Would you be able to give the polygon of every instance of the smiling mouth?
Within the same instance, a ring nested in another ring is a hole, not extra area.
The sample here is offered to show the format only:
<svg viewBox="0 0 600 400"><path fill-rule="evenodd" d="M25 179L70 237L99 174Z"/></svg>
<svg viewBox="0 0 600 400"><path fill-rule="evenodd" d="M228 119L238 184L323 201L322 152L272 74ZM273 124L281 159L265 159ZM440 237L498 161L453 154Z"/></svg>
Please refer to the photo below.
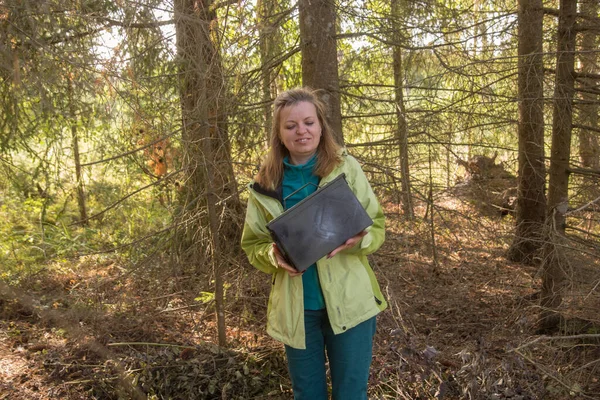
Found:
<svg viewBox="0 0 600 400"><path fill-rule="evenodd" d="M310 139L306 138L304 138L296 140L296 142L300 143L304 143L308 141Z"/></svg>

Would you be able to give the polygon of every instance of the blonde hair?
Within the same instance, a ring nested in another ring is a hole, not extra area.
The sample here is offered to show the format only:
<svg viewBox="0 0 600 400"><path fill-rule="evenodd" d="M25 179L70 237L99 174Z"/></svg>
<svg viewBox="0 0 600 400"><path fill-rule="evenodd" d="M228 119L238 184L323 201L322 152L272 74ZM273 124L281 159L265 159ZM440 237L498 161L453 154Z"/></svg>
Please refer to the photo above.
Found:
<svg viewBox="0 0 600 400"><path fill-rule="evenodd" d="M280 118L282 109L304 102L309 102L315 106L318 119L322 129L322 135L316 152L317 158L314 173L321 178L329 174L341 162L340 153L340 145L335 141L333 133L326 117L326 105L318 98L318 91L305 87L288 90L282 93L274 100L273 122L269 140L270 148L255 178L256 182L265 189L274 190L280 185L283 177L283 159L290 154L281 140L280 131Z"/></svg>

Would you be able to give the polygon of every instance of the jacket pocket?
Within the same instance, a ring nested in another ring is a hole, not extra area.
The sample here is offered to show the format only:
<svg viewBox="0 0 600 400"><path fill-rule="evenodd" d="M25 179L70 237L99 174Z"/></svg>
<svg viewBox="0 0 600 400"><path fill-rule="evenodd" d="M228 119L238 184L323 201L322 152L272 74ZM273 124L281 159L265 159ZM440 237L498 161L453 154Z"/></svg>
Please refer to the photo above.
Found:
<svg viewBox="0 0 600 400"><path fill-rule="evenodd" d="M335 277L340 295L339 304L343 310L344 320L351 321L366 314L374 312L378 307L376 303L378 300L375 296L367 270L358 257L351 255L345 255L339 258L339 264L333 267Z"/></svg>
<svg viewBox="0 0 600 400"><path fill-rule="evenodd" d="M299 289L297 283L291 280L296 279L301 279L300 277L292 278L288 276L285 270L279 269L273 276L269 305L267 316L270 329L282 339L287 338L289 339L294 338L298 330L298 324L304 321L299 319L303 315L303 309L302 294L297 292L302 289L300 285Z"/></svg>

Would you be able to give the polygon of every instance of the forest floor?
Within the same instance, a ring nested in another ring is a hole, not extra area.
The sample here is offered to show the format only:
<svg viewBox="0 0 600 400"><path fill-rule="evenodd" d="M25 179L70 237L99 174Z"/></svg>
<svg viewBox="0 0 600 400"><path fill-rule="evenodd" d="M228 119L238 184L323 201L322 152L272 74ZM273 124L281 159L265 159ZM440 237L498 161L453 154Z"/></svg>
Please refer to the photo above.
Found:
<svg viewBox="0 0 600 400"><path fill-rule="evenodd" d="M50 263L43 269L9 286L0 281L0 400L79 399L292 399L282 347L265 334L265 318L269 281L243 261L227 275L227 350L218 349L211 293L200 293L192 288L206 286L206 277L170 273L159 259L150 259L133 267L116 257L96 255ZM565 331L554 337L536 335L537 298L540 288L538 269L509 262L504 257L514 221L477 215L465 205L446 199L446 211L437 212L432 238L430 221L397 222L392 205L388 206L387 242L371 259L390 306L378 319L369 395L370 399L600 399L600 345L592 333L588 342L582 331Z"/></svg>

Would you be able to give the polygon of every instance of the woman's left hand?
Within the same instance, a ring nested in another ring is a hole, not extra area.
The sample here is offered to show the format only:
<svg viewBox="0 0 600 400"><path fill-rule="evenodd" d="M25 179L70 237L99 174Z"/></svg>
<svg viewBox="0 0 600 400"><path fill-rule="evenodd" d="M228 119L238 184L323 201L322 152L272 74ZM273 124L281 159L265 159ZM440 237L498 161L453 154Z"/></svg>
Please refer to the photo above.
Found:
<svg viewBox="0 0 600 400"><path fill-rule="evenodd" d="M343 244L335 249L327 255L327 258L331 258L341 251L347 249L349 249L355 246L368 232L365 230L358 234L353 237L349 239Z"/></svg>

